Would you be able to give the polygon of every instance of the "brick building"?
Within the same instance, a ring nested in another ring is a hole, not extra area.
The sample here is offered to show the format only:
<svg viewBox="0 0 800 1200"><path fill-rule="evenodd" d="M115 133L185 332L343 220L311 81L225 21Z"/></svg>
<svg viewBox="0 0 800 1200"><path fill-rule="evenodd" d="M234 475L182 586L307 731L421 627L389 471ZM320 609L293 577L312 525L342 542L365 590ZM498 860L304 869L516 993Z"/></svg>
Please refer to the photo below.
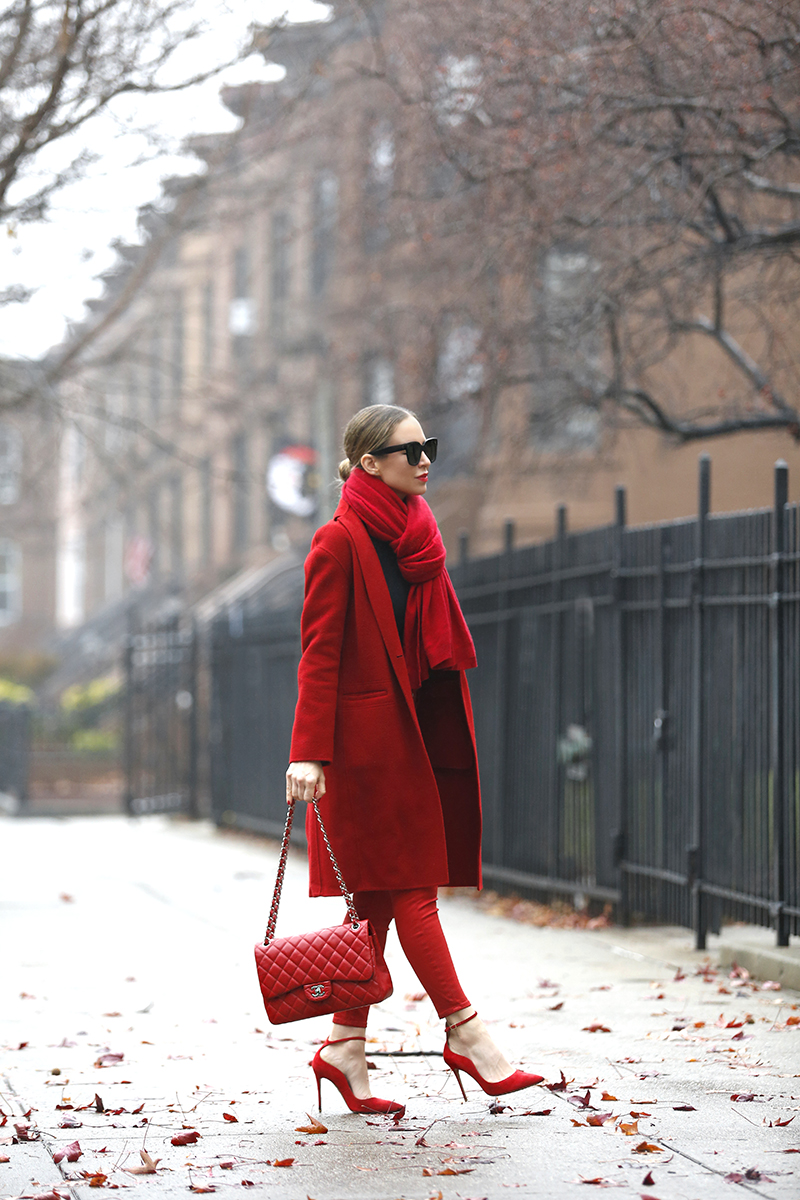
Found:
<svg viewBox="0 0 800 1200"><path fill-rule="evenodd" d="M637 523L693 512L697 453L709 448L715 457L715 508L768 505L774 458L798 456L785 434L760 434L677 448L643 428L613 429L580 404L550 424L541 418L558 398L559 349L548 333L550 315L565 318L591 267L573 247L545 247L533 273L521 278L516 263L505 278L482 269L481 236L491 236L489 211L478 228L468 188L437 143L424 104L401 103L404 79L391 86L377 75L371 26L361 12L335 5L331 21L289 26L264 38L263 54L286 68L284 80L224 90L223 101L242 120L239 132L193 142L206 167L196 178L169 183L160 202L143 214L143 246L122 247L92 319L114 316L89 346L67 391L73 426L65 439L62 500L62 617L73 625L143 585L188 597L212 589L237 571L265 564L291 546L301 548L335 506L340 433L349 416L365 403L394 402L414 409L442 445L431 494L448 545L466 527L475 553L495 550L504 518L513 516L523 541L550 535L555 504L568 503L571 524L584 527L610 520L614 483L629 485L629 518ZM535 355L543 382L490 392L491 324L498 312L516 335L521 359ZM440 89L427 100L443 121L460 121L468 105L468 65L443 49ZM725 384L725 371L700 347L687 372L696 396ZM372 8L386 47L408 35L387 4ZM800 496L800 479L791 473L792 497ZM591 366L592 347L581 348Z"/></svg>
<svg viewBox="0 0 800 1200"><path fill-rule="evenodd" d="M37 394L41 372L36 366L21 361L5 360L0 361L0 660L8 661L38 649L55 628L56 610L56 512L59 451L58 420L47 399Z"/></svg>

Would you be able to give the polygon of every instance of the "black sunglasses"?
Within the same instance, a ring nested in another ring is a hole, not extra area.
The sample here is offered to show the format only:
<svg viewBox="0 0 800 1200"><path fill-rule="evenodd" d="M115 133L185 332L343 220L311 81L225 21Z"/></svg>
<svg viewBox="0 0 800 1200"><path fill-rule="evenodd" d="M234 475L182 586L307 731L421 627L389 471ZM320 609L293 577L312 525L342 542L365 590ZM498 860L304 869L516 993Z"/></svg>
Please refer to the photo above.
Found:
<svg viewBox="0 0 800 1200"><path fill-rule="evenodd" d="M380 448L370 452L374 456L382 456L396 452L405 451L408 463L413 466L418 465L424 452L432 464L436 461L438 446L438 438L429 438L423 443L415 441Z"/></svg>

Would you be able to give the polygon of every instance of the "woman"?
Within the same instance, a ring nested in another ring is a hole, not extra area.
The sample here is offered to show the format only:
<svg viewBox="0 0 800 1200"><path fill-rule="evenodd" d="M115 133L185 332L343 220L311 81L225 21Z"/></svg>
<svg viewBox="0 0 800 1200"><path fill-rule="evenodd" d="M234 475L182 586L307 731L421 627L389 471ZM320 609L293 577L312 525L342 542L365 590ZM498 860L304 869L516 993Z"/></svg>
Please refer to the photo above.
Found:
<svg viewBox="0 0 800 1200"><path fill-rule="evenodd" d="M464 670L476 665L473 644L444 565L445 549L425 495L437 439L427 440L414 414L395 406L375 405L356 413L343 434L346 458L338 467L344 486L335 517L316 532L306 564L299 690L287 779L287 801L321 798L319 808L359 916L369 920L383 946L393 918L403 951L446 1025L445 1059L461 1085L460 1071L470 1074L489 1095L500 1095L539 1083L543 1077L512 1070L461 989L439 921L437 886L480 886L480 800L471 706ZM335 1014L331 1034L312 1062L321 1102L321 1079L334 1083L352 1112L403 1112L403 1105L371 1097L364 1047L368 1008ZM311 895L339 895L339 889L312 810L307 813Z"/></svg>

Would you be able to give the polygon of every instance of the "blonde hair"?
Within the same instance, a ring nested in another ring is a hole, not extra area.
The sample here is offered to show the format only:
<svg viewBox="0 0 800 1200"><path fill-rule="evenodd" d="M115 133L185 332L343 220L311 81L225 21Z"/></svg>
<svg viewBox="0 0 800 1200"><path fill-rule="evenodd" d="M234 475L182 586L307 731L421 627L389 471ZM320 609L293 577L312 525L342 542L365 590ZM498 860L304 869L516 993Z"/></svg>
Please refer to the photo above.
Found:
<svg viewBox="0 0 800 1200"><path fill-rule="evenodd" d="M359 465L362 456L389 443L392 432L404 418L416 416L409 410L397 406L377 404L359 410L349 421L344 431L343 446L347 458L341 461L338 468L340 479L345 482L354 468Z"/></svg>

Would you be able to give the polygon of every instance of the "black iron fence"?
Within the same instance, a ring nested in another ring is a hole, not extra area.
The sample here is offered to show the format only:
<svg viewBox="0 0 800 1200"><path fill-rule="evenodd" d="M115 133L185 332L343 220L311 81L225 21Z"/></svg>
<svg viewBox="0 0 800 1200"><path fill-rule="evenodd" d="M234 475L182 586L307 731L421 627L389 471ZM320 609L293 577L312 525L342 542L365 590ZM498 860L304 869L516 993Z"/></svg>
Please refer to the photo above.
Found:
<svg viewBox="0 0 800 1200"><path fill-rule="evenodd" d="M195 816L198 810L198 641L193 627L174 620L161 627L130 633L125 648L125 676L126 680L124 728L125 807L132 814L185 811Z"/></svg>
<svg viewBox="0 0 800 1200"><path fill-rule="evenodd" d="M615 523L606 527L569 534L563 507L553 541L514 549L511 524L499 555L471 560L465 546L451 573L477 646L479 667L471 676L485 812L484 863L488 883L612 902L622 920L641 917L694 927L698 946L727 919L774 925L780 945L800 929L800 506L787 504L787 469L777 464L773 510L710 515L710 461L700 462L699 513L692 519L635 528L626 527L624 489L617 489ZM291 607L217 620L210 633L210 803L217 822L280 833L285 813L285 771L296 692L300 602ZM135 637L129 649L129 776L143 781L128 790L132 808L191 807L197 759L196 706L180 710L179 695L195 695L197 648L190 634L176 631ZM156 697L150 713L144 693Z"/></svg>
<svg viewBox="0 0 800 1200"><path fill-rule="evenodd" d="M11 796L16 803L24 802L28 796L28 788L31 738L31 710L27 704L15 704L0 700L0 792Z"/></svg>
<svg viewBox="0 0 800 1200"><path fill-rule="evenodd" d="M787 468L777 464L774 509L714 516L709 513L710 462L701 458L697 518L639 528L625 527L625 491L617 489L616 522L610 527L568 535L562 508L557 537L546 544L515 550L509 525L504 554L460 563L451 572L478 648L479 667L472 679L486 818L485 857L487 879L613 900L624 920L635 914L694 927L699 948L725 918L774 925L781 945L798 929L800 902L800 509L787 503Z"/></svg>

